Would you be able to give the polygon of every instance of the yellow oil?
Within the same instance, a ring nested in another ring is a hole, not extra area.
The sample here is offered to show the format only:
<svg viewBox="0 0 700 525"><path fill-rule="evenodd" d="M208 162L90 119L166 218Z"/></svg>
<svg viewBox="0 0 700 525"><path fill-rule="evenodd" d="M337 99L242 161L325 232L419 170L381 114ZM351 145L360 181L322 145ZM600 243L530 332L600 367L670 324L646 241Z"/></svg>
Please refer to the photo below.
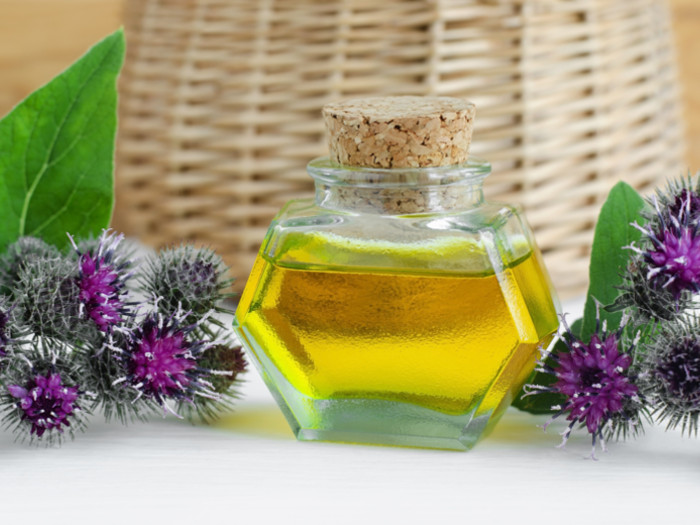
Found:
<svg viewBox="0 0 700 525"><path fill-rule="evenodd" d="M467 413L481 402L480 410L496 409L513 390L519 388L534 365L538 345L556 330L558 322L549 287L538 257L529 252L498 273L411 273L382 270L360 271L335 267L331 270L295 264L293 268L260 254L237 311L237 322L248 331L276 367L298 391L314 399L369 398L413 403L449 414Z"/></svg>

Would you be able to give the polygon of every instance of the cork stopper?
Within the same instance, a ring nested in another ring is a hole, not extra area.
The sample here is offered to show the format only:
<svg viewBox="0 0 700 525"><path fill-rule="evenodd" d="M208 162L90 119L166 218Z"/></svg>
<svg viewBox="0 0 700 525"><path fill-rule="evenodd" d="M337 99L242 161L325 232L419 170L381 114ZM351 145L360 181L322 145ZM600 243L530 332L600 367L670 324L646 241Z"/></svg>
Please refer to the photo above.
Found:
<svg viewBox="0 0 700 525"><path fill-rule="evenodd" d="M348 100L344 102L328 104L322 109L329 136L330 159L339 164L349 166L383 168L410 168L447 166L466 163L468 156L475 114L475 106L466 100L447 97L430 97L402 96L398 97L378 97Z"/></svg>

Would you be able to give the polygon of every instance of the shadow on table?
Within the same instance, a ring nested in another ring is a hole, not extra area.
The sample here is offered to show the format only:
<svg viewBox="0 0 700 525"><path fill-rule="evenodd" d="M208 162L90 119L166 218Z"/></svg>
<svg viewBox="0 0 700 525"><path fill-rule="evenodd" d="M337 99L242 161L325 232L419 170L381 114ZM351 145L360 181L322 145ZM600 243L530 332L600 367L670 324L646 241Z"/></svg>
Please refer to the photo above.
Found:
<svg viewBox="0 0 700 525"><path fill-rule="evenodd" d="M257 405L255 406L241 407L237 408L235 412L224 416L212 425L217 428L225 429L266 438L274 438L295 439L293 434L288 424L280 410L276 405Z"/></svg>
<svg viewBox="0 0 700 525"><path fill-rule="evenodd" d="M557 443L559 438L558 434L567 426L558 421L552 423L547 432L544 432L542 426L549 420L549 416L535 416L517 411L513 409L509 409L503 417L497 424L492 432L487 438L490 441L497 441L505 443L536 443L545 441Z"/></svg>

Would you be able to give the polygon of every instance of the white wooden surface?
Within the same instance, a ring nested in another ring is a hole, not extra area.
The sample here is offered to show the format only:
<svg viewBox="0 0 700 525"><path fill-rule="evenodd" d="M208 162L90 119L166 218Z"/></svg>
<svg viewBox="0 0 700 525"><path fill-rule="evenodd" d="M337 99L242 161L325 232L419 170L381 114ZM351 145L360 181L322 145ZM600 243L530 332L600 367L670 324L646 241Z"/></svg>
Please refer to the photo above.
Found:
<svg viewBox="0 0 700 525"><path fill-rule="evenodd" d="M37 449L13 442L11 434L0 432L0 524L127 523L169 524L174 523L302 523L306 524L385 523L484 523L599 523L696 523L700 482L700 446L697 440L651 427L646 436L633 442L613 444L598 462L586 459L591 443L585 436L574 437L564 450L555 448L562 425L552 425L546 434L538 427L547 419L509 411L491 436L468 453L416 449L296 442L255 370L249 371L236 412L214 427L194 426L170 417L127 427L94 421L85 434L57 449Z"/></svg>

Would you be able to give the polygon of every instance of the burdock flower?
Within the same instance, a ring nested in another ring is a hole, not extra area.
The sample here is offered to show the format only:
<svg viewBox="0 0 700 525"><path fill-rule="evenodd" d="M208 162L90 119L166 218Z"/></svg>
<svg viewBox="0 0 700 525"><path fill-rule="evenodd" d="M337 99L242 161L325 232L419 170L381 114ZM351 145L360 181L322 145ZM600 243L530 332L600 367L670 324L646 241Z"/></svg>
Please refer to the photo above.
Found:
<svg viewBox="0 0 700 525"><path fill-rule="evenodd" d="M222 413L232 408L233 402L238 396L234 386L239 375L246 371L247 364L240 343L232 338L227 338L222 330L216 336L217 344L209 349L202 357L199 362L200 367L210 372L208 379L211 383L211 388L217 393L216 397L200 397L195 403L183 402L178 403L178 411L190 419L199 419L206 422L214 420Z"/></svg>
<svg viewBox="0 0 700 525"><path fill-rule="evenodd" d="M85 316L93 321L99 330L103 332L110 332L114 326L122 323L130 314L129 305L126 301L126 283L131 275L129 271L132 262L120 252L120 244L124 237L105 230L100 237L95 248L81 252L71 237L71 241L79 257L79 298Z"/></svg>
<svg viewBox="0 0 700 525"><path fill-rule="evenodd" d="M45 375L37 374L23 385L8 385L7 389L10 395L17 400L17 406L21 413L21 419L31 425L30 433L40 438L46 431L55 430L62 433L65 427L70 427L70 418L79 407L76 402L79 394L77 387L64 384L59 373L49 373Z"/></svg>
<svg viewBox="0 0 700 525"><path fill-rule="evenodd" d="M65 258L37 258L26 261L19 270L16 299L17 316L30 332L37 336L53 338L69 343L73 342L82 335L79 295L80 291L76 281L77 272L73 264Z"/></svg>
<svg viewBox="0 0 700 525"><path fill-rule="evenodd" d="M700 232L697 224L684 223L674 221L670 223L663 223L657 232L649 225L640 228L649 240L651 247L647 250L638 250L646 264L646 276L653 288L667 290L673 295L674 299L679 300L684 291L696 292L700 291Z"/></svg>
<svg viewBox="0 0 700 525"><path fill-rule="evenodd" d="M159 314L150 314L132 332L129 340L123 349L117 347L111 348L118 354L126 374L116 382L138 390L138 398L142 397L154 401L165 409L174 413L167 403L168 400L195 403L197 397L217 399L221 396L216 392L210 379L213 374L220 373L200 366L200 361L205 351L216 345L218 341L202 341L193 336L197 324L184 325L187 314L181 312L167 318Z"/></svg>
<svg viewBox="0 0 700 525"><path fill-rule="evenodd" d="M591 457L595 458L596 441L600 441L602 448L608 438L621 434L625 435L630 429L635 433L641 429L638 415L641 404L634 376L630 372L635 342L625 351L621 351L623 326L616 332L610 333L598 323L595 332L587 344L574 336L565 324L561 338L567 350L547 355L547 364L543 361L540 365L540 370L553 375L556 380L551 386L527 385L527 393L549 392L562 395L564 400L561 405L551 408L557 411L552 420L564 414L570 423L564 432L562 445L566 442L576 425L586 428L591 435L593 448Z"/></svg>
<svg viewBox="0 0 700 525"><path fill-rule="evenodd" d="M29 262L39 259L44 260L60 258L60 253L56 247L45 242L39 238L31 237L22 237L8 246L0 256L0 293L11 296L17 294L16 288L19 283L21 269Z"/></svg>
<svg viewBox="0 0 700 525"><path fill-rule="evenodd" d="M198 318L212 311L222 311L219 306L220 301L231 295L225 292L233 280L227 278L228 269L221 258L213 250L206 248L195 248L190 245L186 245L163 250L151 260L144 272L141 284L144 292L155 300L157 298L157 308L166 316L180 308L191 313Z"/></svg>
<svg viewBox="0 0 700 525"><path fill-rule="evenodd" d="M700 323L697 317L692 317L681 322L669 323L662 327L652 342L645 347L644 376L644 389L654 406L654 414L658 416L660 421L667 421L668 428L674 428L679 425L690 433L697 433L700 413Z"/></svg>
<svg viewBox="0 0 700 525"><path fill-rule="evenodd" d="M626 247L636 253L626 271L622 291L613 308L619 309L634 305L642 314L645 320L661 319L669 320L688 307L692 301L692 294L700 292L700 198L688 181L670 185L667 193L660 193L651 200L654 214L644 214L647 221L644 225L633 224L643 235L640 245L632 244Z"/></svg>
<svg viewBox="0 0 700 525"><path fill-rule="evenodd" d="M33 339L22 352L18 352L8 355L3 372L4 386L0 388L0 403L5 414L4 419L23 438L38 438L50 441L62 438L67 429L72 435L75 430L84 428L85 424L81 401L84 395L76 379L79 375L73 360L73 352L66 346L46 340Z"/></svg>
<svg viewBox="0 0 700 525"><path fill-rule="evenodd" d="M212 370L225 370L230 372L230 374L217 374L212 379L212 383L216 392L221 394L226 393L236 379L238 375L246 371L247 363L241 346L238 342L229 341L229 342L218 344L210 349L206 353L201 361L201 365L206 368Z"/></svg>

